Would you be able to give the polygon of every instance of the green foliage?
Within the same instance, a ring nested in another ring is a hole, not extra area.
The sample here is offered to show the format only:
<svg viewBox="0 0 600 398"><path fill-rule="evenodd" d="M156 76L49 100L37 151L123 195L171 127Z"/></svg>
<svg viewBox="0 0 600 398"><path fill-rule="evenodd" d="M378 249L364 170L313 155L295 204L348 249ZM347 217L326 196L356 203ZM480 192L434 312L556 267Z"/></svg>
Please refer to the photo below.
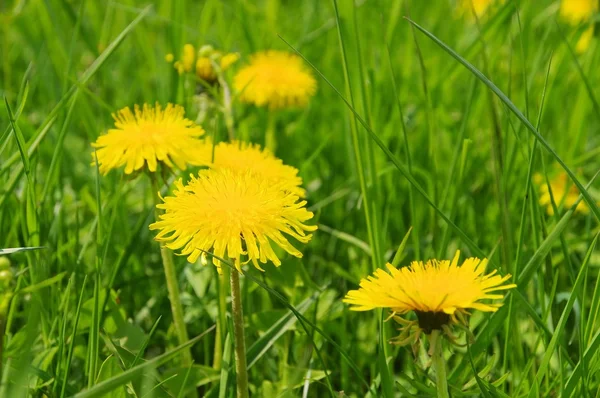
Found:
<svg viewBox="0 0 600 398"><path fill-rule="evenodd" d="M426 345L403 347L387 344L399 327L383 312L350 312L340 300L375 268L389 262L401 267L416 259L450 258L458 248L467 256L489 257L491 269L512 274L517 285L496 313L472 313L468 333L457 330L457 343L444 351L451 397L595 396L600 386L600 257L596 243L599 231L598 191L600 44L595 36L586 52L577 52L576 44L585 26L569 26L557 17L558 1L499 1L478 19L457 10L458 1L378 0L356 1L212 0L95 2L82 0L18 0L0 4L0 265L0 396L99 397L233 397L235 383L234 348L229 303L219 301L220 280L211 263L187 264L185 257L174 257L190 341L182 347L176 341L158 245L147 227L153 219L153 197L146 175L126 176L120 171L98 176L91 143L114 125L110 113L132 104L174 102L185 106L188 118L198 118L197 84L164 61L168 52L179 58L183 44L207 45L241 54L241 60L224 76L228 82L252 52L270 48L299 53L318 80L318 92L306 108L283 110L271 121L267 110L239 103L232 92L234 127L237 137L263 145L268 124L275 123L278 157L299 169L319 228L299 259L283 255L281 268L266 264L264 273L246 265L242 288L251 397L353 397L430 396L436 393ZM578 212L554 191L551 216L539 203L540 187L564 172L590 212ZM228 138L228 117L212 108L202 126L217 142ZM182 351L190 347L194 363L191 368L181 367ZM169 178L186 177L198 169L192 168ZM218 319L223 330L213 329Z"/></svg>

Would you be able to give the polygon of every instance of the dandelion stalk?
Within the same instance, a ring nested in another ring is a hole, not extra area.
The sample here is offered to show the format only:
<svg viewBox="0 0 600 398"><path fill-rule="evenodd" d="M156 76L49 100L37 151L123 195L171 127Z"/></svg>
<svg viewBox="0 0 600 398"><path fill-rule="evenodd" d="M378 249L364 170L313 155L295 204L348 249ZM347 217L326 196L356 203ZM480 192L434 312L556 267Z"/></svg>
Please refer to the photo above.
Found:
<svg viewBox="0 0 600 398"><path fill-rule="evenodd" d="M443 354L442 338L440 330L437 329L432 331L429 337L430 343L430 354L432 358L432 363L435 373L437 394L438 398L449 398L446 371L446 366Z"/></svg>
<svg viewBox="0 0 600 398"><path fill-rule="evenodd" d="M179 345L184 344L189 340L184 320L182 306L180 300L180 294L178 284L177 276L173 260L173 254L165 246L161 245L160 249L165 275L168 293L175 330ZM161 200L159 194L160 190L155 172L150 174L153 191L153 196L155 203L155 219L159 221L160 212L156 205L160 204ZM187 368L192 366L192 359L190 350L187 348L182 351L182 363L183 367Z"/></svg>
<svg viewBox="0 0 600 398"><path fill-rule="evenodd" d="M245 347L245 342L243 318L243 312L241 298L239 271L232 268L230 275L230 281L232 304L232 311L234 331L235 353L235 360L237 387L237 398L248 398L248 380ZM237 265L240 260L236 260Z"/></svg>
<svg viewBox="0 0 600 398"><path fill-rule="evenodd" d="M277 146L277 142L275 132L276 120L275 113L269 109L268 114L267 128L265 134L265 147L274 154Z"/></svg>

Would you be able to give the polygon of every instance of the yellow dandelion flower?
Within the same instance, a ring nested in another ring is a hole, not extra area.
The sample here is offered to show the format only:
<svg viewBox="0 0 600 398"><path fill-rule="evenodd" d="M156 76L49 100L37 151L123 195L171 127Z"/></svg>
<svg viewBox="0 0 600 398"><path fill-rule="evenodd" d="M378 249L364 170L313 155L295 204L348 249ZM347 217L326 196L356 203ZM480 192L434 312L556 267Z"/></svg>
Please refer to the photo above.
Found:
<svg viewBox="0 0 600 398"><path fill-rule="evenodd" d="M216 73L213 67L211 59L207 57L199 57L196 63L196 74L199 78L204 80L208 82L211 82L217 79Z"/></svg>
<svg viewBox="0 0 600 398"><path fill-rule="evenodd" d="M343 301L351 305L351 310L364 311L379 308L388 308L395 313L404 314L411 311L415 312L419 321L419 326L427 335L433 330L441 330L442 326L456 321L456 313L466 314L469 309L491 312L495 311L502 305L498 303L484 303L480 300L489 300L502 299L504 295L493 292L515 288L515 284L503 284L511 277L497 275L495 270L488 274L484 274L488 262L487 259L468 258L459 266L459 251L457 251L452 261L446 260L430 260L425 263L420 261L411 262L410 266L398 269L388 263L387 268L389 272L379 268L372 276L361 280L359 289L348 292Z"/></svg>
<svg viewBox="0 0 600 398"><path fill-rule="evenodd" d="M483 17L491 7L494 3L499 2L496 0L459 0L458 8L460 12L461 12L469 17L473 17L473 12L479 18Z"/></svg>
<svg viewBox="0 0 600 398"><path fill-rule="evenodd" d="M567 210L576 203L580 194L578 189L565 172L561 172L557 176L550 180L550 186L552 190L552 196L557 207L563 206ZM534 182L539 186L539 194L540 192L539 202L541 206L545 207L548 215L554 215L554 211L550 194L545 178L537 172L533 177ZM581 201L574 211L583 214L588 214L590 210L586 202L585 201Z"/></svg>
<svg viewBox="0 0 600 398"><path fill-rule="evenodd" d="M127 107L113 114L116 128L109 130L107 134L101 136L91 145L97 149L96 153L101 173L106 174L112 169L125 166L125 173L129 174L147 165L149 171L155 172L157 168L157 163L161 162L172 168L174 163L179 169L185 169L187 164L198 164L197 153L196 149L201 142L198 138L205 134L203 129L184 117L184 110L182 106L169 104L163 110L158 103L154 107L144 104L142 109L136 104L133 112Z"/></svg>
<svg viewBox="0 0 600 398"><path fill-rule="evenodd" d="M168 64L169 63L173 62L174 58L174 55L171 53L169 53L165 55L165 60Z"/></svg>
<svg viewBox="0 0 600 398"><path fill-rule="evenodd" d="M294 54L277 51L267 51L254 54L251 58L250 64L242 68L236 75L234 81L234 86L240 93L240 99L245 102L252 103L258 106L267 106L272 109L306 105L316 91L316 81L303 63L302 59Z"/></svg>
<svg viewBox="0 0 600 398"><path fill-rule="evenodd" d="M597 0L562 0L561 3L559 13L562 19L573 25L578 25L582 23L590 23L595 15L598 11L598 4ZM594 34L594 25L592 25L583 32L578 41L575 48L576 52L581 54L581 53L585 52L590 45Z"/></svg>
<svg viewBox="0 0 600 398"><path fill-rule="evenodd" d="M590 21L593 16L598 10L598 0L562 0L560 6L560 10L559 12L561 17L570 23L575 25L583 22Z"/></svg>
<svg viewBox="0 0 600 398"><path fill-rule="evenodd" d="M193 45L189 44L185 44L183 48L182 66L184 71L187 72L191 72L194 65L195 57L195 50Z"/></svg>
<svg viewBox="0 0 600 398"><path fill-rule="evenodd" d="M239 271L242 263L252 262L256 268L261 269L258 262L265 263L269 260L278 267L281 263L272 245L278 246L293 256L302 257L302 253L289 242L287 235L292 237L303 243L307 243L313 235L306 232L317 230L317 226L309 226L304 223L313 217L312 213L305 208L306 201L299 201L298 196L284 190L280 184L275 184L251 172L239 173L226 169L206 169L200 171L197 178L193 176L190 182L185 186L180 179L175 185L174 196L165 197L157 207L165 210L159 221L150 225L150 230L160 230L155 239L166 245L169 249L176 250L181 249L181 255L187 255L189 262L195 262L204 251L213 250L216 257L238 259L235 264ZM215 265L220 266L220 262L215 258Z"/></svg>
<svg viewBox="0 0 600 398"><path fill-rule="evenodd" d="M210 163L210 157L212 157L212 145L206 145L207 148L203 157L208 159L207 163L213 168L218 169L225 168L240 173L253 172L272 183L281 185L283 189L299 197L305 197L305 190L301 187L302 183L302 179L298 174L298 169L285 164L267 149L261 149L260 145L237 141L233 141L229 143L222 142L216 145L214 152L214 161Z"/></svg>

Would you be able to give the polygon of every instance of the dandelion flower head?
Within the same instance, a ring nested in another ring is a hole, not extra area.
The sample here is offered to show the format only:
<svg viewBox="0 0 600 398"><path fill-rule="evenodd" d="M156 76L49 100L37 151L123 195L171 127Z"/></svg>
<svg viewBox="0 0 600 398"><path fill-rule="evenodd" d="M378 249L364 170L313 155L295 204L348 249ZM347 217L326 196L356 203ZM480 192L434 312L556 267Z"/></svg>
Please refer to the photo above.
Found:
<svg viewBox="0 0 600 398"><path fill-rule="evenodd" d="M468 258L459 266L459 250L452 260L429 260L425 263L420 261L412 262L409 266L398 269L388 263L387 272L383 269L377 269L373 275L361 280L359 289L348 292L343 301L351 305L351 310L364 311L379 308L389 308L393 313L404 314L414 310L419 320L419 326L427 333L444 325L456 321L455 314L464 313L471 309L494 313L502 304L481 301L502 299L503 295L494 292L517 287L513 284L504 284L511 276L499 276L495 270L485 275L488 259Z"/></svg>
<svg viewBox="0 0 600 398"><path fill-rule="evenodd" d="M141 109L137 104L132 111L128 106L112 115L115 121L115 128L108 130L107 134L101 135L92 145L96 150L100 173L105 174L111 170L125 166L125 173L130 174L146 166L150 172L156 172L159 161L169 167L175 165L181 169L185 169L188 164L198 164L197 153L196 149L201 143L200 137L204 135L203 129L184 117L184 110L182 106L169 104L163 109L158 103L153 107L145 103Z"/></svg>
<svg viewBox="0 0 600 398"><path fill-rule="evenodd" d="M209 160L213 157L212 150L212 145L207 144L204 156L202 157L207 158L206 164L215 169L228 169L238 173L252 172L272 183L281 185L284 190L293 194L301 198L305 196L305 190L301 187L302 183L302 179L298 174L298 169L292 166L286 165L268 149L261 149L260 145L248 143L240 141L233 141L228 143L222 142L216 145L214 149L214 160Z"/></svg>
<svg viewBox="0 0 600 398"><path fill-rule="evenodd" d="M590 21L593 16L598 10L598 0L562 0L560 6L560 16L569 23L576 25L583 22Z"/></svg>
<svg viewBox="0 0 600 398"><path fill-rule="evenodd" d="M213 250L215 257L235 259L238 270L244 264L251 261L255 267L262 270L259 264L269 261L278 266L282 264L273 246L279 247L293 256L302 257L302 252L293 246L287 238L292 237L302 243L306 243L313 237L309 232L316 230L316 226L305 225L305 222L313 217L312 213L305 208L306 202L299 200L298 196L284 190L280 184L275 184L251 172L237 173L230 169L202 169L197 177L192 176L190 182L185 186L180 179L175 185L174 196L167 196L157 207L166 211L158 221L150 225L150 229L159 231L155 239L163 243L167 247L173 250L181 249L180 254L188 256L188 261L194 263L204 251ZM214 258L215 266L220 267L218 259Z"/></svg>
<svg viewBox="0 0 600 398"><path fill-rule="evenodd" d="M551 202L553 198L557 207L561 207L568 209L576 203L579 197L580 193L578 189L565 172L561 172L549 181L552 194L552 197L545 179L541 174L537 173L533 176L533 180L539 187L539 202L541 206L545 207L548 215L554 215L554 209ZM582 200L576 207L575 212L582 214L588 214L590 210L586 202Z"/></svg>
<svg viewBox="0 0 600 398"><path fill-rule="evenodd" d="M458 8L460 12L469 17L473 17L473 13L479 18L483 17L488 10L498 0L459 0Z"/></svg>
<svg viewBox="0 0 600 398"><path fill-rule="evenodd" d="M272 50L257 53L252 56L249 64L239 70L234 79L234 86L240 94L240 99L245 102L254 104L258 106L266 106L271 109L275 109L299 106L305 106L316 91L316 81L304 64L302 59L294 54Z"/></svg>

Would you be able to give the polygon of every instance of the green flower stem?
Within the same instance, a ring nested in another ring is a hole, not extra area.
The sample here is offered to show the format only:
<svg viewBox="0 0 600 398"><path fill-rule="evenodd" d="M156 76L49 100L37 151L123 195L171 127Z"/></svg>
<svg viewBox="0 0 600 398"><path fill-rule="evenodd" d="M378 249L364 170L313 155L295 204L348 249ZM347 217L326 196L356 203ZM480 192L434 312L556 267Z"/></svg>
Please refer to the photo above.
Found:
<svg viewBox="0 0 600 398"><path fill-rule="evenodd" d="M432 358L432 365L435 371L437 394L438 398L449 398L446 371L446 366L443 354L442 338L440 330L433 330L429 336L430 348L430 354Z"/></svg>
<svg viewBox="0 0 600 398"><path fill-rule="evenodd" d="M270 150L274 155L277 147L277 140L275 130L276 125L276 121L275 112L271 110L268 110L268 115L267 128L265 134L265 147Z"/></svg>
<svg viewBox="0 0 600 398"><path fill-rule="evenodd" d="M173 255L169 249L161 245L160 249L165 275L168 293L175 330L179 345L184 344L189 340L183 315L183 311L180 299L180 294L178 284L177 276L173 260ZM161 202L159 195L160 188L155 174L151 174L150 176L152 183L153 195L156 206ZM190 349L187 348L182 351L182 366L188 368L192 366L192 359ZM159 221L160 211L155 205L155 219Z"/></svg>
<svg viewBox="0 0 600 398"><path fill-rule="evenodd" d="M235 352L235 362L237 382L237 398L248 398L248 380L246 358L242 303L241 302L240 279L239 277L240 273L237 269L231 269L230 280L234 332Z"/></svg>

